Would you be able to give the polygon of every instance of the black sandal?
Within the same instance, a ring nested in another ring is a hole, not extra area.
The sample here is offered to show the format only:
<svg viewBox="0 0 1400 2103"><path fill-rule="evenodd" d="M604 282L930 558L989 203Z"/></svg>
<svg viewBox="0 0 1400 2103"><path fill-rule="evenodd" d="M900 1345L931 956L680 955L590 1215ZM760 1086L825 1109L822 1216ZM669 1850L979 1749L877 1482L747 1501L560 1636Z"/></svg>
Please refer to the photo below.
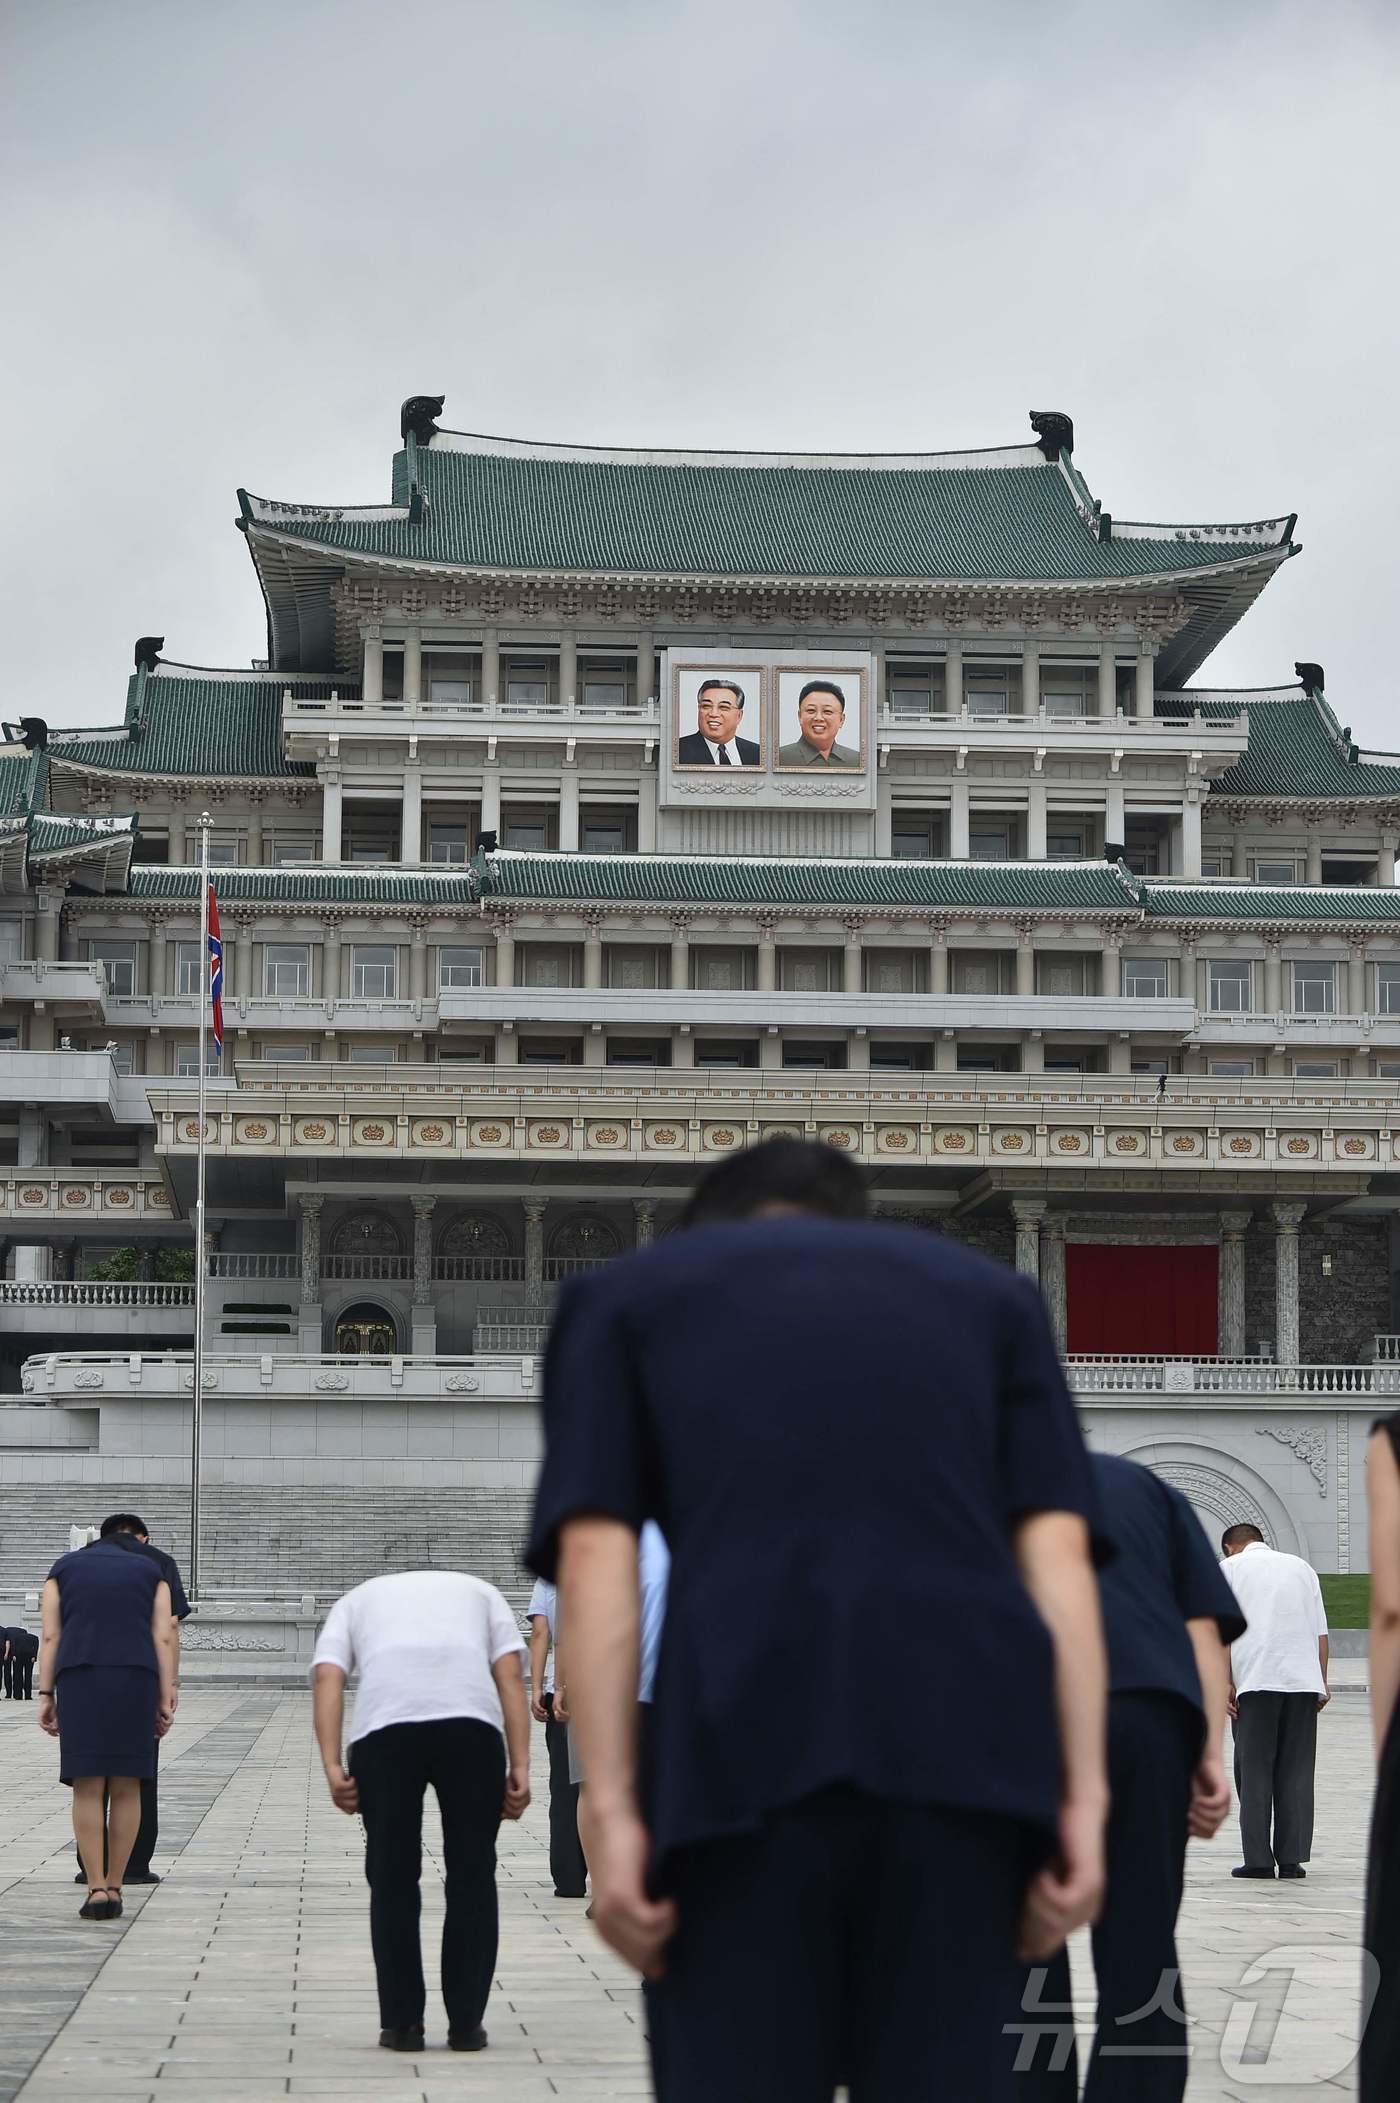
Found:
<svg viewBox="0 0 1400 2103"><path fill-rule="evenodd" d="M121 1887L105 1887L108 1895L106 1918L110 1920L120 1919L123 1915L123 1901L121 1893Z"/></svg>
<svg viewBox="0 0 1400 2103"><path fill-rule="evenodd" d="M79 1917L86 1920L105 1921L111 1917L110 1904L105 1895L106 1887L90 1887L88 1897L79 1910ZM102 1893L101 1897L94 1897L93 1893Z"/></svg>

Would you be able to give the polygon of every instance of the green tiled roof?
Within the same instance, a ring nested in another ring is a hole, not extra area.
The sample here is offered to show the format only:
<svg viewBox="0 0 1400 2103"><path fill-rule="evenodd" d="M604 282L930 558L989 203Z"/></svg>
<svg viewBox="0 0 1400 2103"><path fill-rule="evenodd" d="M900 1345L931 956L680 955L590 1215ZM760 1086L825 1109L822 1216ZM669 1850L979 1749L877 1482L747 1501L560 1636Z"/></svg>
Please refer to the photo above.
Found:
<svg viewBox="0 0 1400 2103"><path fill-rule="evenodd" d="M476 905L480 893L472 873L438 874L401 871L379 865L354 868L296 866L216 868L211 872L220 903L243 901L300 902L310 904L422 905L443 907ZM199 868L142 864L132 867L128 892L135 898L197 902L199 895Z"/></svg>
<svg viewBox="0 0 1400 2103"><path fill-rule="evenodd" d="M1114 528L1100 539L1084 516L1071 469L1046 462L1034 446L978 455L922 456L792 456L631 453L533 445L445 433L430 445L394 456L392 506L360 510L292 505L240 495L246 525L354 555L500 571L794 579L1099 581L1133 579L1239 561L1288 546L1292 520L1270 520L1246 527Z"/></svg>
<svg viewBox="0 0 1400 2103"><path fill-rule="evenodd" d="M584 900L629 902L907 908L920 911L965 906L1010 910L1133 910L1138 905L1132 879L1117 866L1102 861L1049 864L899 860L863 861L603 856L498 852L489 861L488 895L511 900Z"/></svg>
<svg viewBox="0 0 1400 2103"><path fill-rule="evenodd" d="M90 818L67 814L36 814L30 824L30 851L35 854L55 854L81 847L102 845L135 834L136 822L134 815L112 818Z"/></svg>
<svg viewBox="0 0 1400 2103"><path fill-rule="evenodd" d="M130 679L123 729L102 734L53 732L49 738L52 762L114 772L207 778L236 777L261 779L314 775L314 765L285 759L281 727L281 699L288 684L309 697L328 697L330 682L302 680L287 674L259 676L199 672L190 668L159 665L153 673L135 672ZM344 685L339 690L351 695L359 690Z"/></svg>
<svg viewBox="0 0 1400 2103"><path fill-rule="evenodd" d="M17 742L0 742L0 817L29 815L43 797L47 772L46 755L42 749L33 750Z"/></svg>
<svg viewBox="0 0 1400 2103"><path fill-rule="evenodd" d="M1157 698L1157 714L1179 718L1197 710L1206 718L1234 718L1244 711L1248 720L1248 744L1245 754L1212 781L1212 794L1220 797L1286 799L1400 799L1400 756L1350 759L1351 746L1325 699L1308 697L1300 688L1287 698L1267 698L1262 694L1194 696L1190 693Z"/></svg>
<svg viewBox="0 0 1400 2103"><path fill-rule="evenodd" d="M1392 887L1353 887L1305 886L1277 889L1264 885L1230 882L1193 886L1145 879L1141 887L1148 918L1321 922L1400 922L1400 889Z"/></svg>

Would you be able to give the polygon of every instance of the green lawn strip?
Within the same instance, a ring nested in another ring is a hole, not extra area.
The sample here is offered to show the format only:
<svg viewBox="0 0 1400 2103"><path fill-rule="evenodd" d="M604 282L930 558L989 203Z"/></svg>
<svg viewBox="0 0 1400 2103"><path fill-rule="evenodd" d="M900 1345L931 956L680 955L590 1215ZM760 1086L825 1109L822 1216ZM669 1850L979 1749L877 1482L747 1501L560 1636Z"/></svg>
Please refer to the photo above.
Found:
<svg viewBox="0 0 1400 2103"><path fill-rule="evenodd" d="M1370 1592L1370 1574L1318 1574L1330 1626L1336 1629L1364 1629L1368 1626Z"/></svg>

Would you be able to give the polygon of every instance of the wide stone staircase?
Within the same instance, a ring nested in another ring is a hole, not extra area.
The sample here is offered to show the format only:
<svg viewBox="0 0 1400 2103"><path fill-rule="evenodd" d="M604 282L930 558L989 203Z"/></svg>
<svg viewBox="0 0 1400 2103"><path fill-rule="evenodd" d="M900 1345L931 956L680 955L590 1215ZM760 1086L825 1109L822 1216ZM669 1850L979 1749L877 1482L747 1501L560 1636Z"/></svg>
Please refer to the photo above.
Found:
<svg viewBox="0 0 1400 2103"><path fill-rule="evenodd" d="M201 1585L206 1594L280 1599L315 1593L319 1606L369 1577L397 1570L446 1567L467 1571L497 1585L516 1609L522 1611L532 1582L520 1563L533 1499L524 1489L446 1488L323 1488L234 1485L207 1487L201 1500ZM40 1587L53 1561L67 1550L70 1525L99 1523L110 1511L132 1507L145 1519L154 1542L170 1551L187 1570L189 1550L189 1493L179 1486L143 1486L138 1493L27 1484L10 1485L0 1530L0 1605L7 1613Z"/></svg>

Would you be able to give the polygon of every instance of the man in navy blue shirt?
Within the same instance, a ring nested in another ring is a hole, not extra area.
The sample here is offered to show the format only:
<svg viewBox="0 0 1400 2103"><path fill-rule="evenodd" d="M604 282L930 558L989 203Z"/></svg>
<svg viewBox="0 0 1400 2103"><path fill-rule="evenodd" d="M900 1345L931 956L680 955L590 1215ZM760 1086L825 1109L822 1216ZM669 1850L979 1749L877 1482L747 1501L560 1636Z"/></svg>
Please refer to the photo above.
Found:
<svg viewBox="0 0 1400 2103"><path fill-rule="evenodd" d="M1097 2028L1083 2096L1089 2103L1181 2103L1188 2076L1188 2038L1175 1941L1188 1836L1212 1839L1229 1809L1230 1791L1221 1755L1229 1681L1229 1644L1244 1631L1244 1617L1195 1513L1180 1492L1132 1460L1097 1453L1090 1461L1099 1495L1100 1527L1116 1551L1099 1573L1109 1664L1109 1816L1106 1899L1091 1940L1098 1992ZM1077 2084L1067 1957L1062 1951L1046 1972L1030 1974L1023 2035L1034 2070L1022 2078L1024 2103L1075 2103ZM1062 2016L1060 2051L1045 2034L1052 2010Z"/></svg>
<svg viewBox="0 0 1400 2103"><path fill-rule="evenodd" d="M593 1802L595 1919L606 1940L647 1975L653 2078L661 2103L816 2103L845 2081L864 2103L906 2103L933 2094L992 2103L1015 2097L1013 2022L1022 1980L1015 1953L1045 1957L1096 1910L1103 1882L1105 1658L1091 1557L1089 1465L1038 1293L1025 1280L934 1235L866 1223L864 1183L854 1165L829 1147L779 1139L728 1160L696 1189L685 1231L562 1292L545 1364L547 1445L528 1560L559 1583L572 1712ZM638 1533L652 1517L673 1554L643 1806L637 1787ZM907 1675L894 1673L883 1636L890 1584L898 1583L909 1631Z"/></svg>
<svg viewBox="0 0 1400 2103"><path fill-rule="evenodd" d="M170 1589L175 1629L175 1654L178 1673L180 1623L192 1613L175 1559L152 1543L144 1521L133 1513L115 1513L103 1521L98 1536L127 1551L142 1555L155 1563ZM159 1832L158 1777L159 1739L156 1743L157 1764L150 1779L141 1780L141 1818L124 1880L128 1884L156 1885L161 1879L150 1867ZM86 1874L81 1868L74 1882L85 1882ZM178 1680L172 1694L178 1706Z"/></svg>

